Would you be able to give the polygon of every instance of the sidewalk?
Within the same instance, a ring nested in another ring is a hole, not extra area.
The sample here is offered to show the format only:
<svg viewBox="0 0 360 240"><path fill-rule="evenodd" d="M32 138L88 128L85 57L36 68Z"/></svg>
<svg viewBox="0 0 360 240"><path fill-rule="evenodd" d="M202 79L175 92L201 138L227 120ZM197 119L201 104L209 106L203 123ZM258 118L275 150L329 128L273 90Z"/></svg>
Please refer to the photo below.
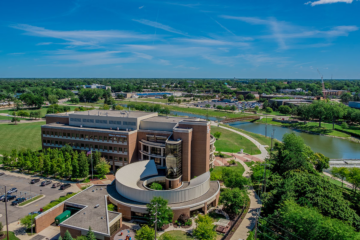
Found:
<svg viewBox="0 0 360 240"><path fill-rule="evenodd" d="M226 129L233 132L238 134L246 138L252 142L258 147L261 152L261 154L257 155L253 155L253 156L262 160L265 160L266 157L267 159L268 153L264 146L259 143L258 141L247 135L239 131L234 130L230 128L224 127L220 125L219 126L221 128ZM219 125L217 124L212 123L213 126L217 126Z"/></svg>
<svg viewBox="0 0 360 240"><path fill-rule="evenodd" d="M248 190L250 201L250 206L248 212L240 225L236 230L234 234L231 239L232 240L245 240L248 236L250 231L254 228L256 219L257 208L258 210L262 205L261 201L252 187L251 186ZM244 177L250 178L251 172L250 168L242 161L240 160L235 160L237 161L245 168L245 172L243 174ZM237 154L237 158L243 156Z"/></svg>

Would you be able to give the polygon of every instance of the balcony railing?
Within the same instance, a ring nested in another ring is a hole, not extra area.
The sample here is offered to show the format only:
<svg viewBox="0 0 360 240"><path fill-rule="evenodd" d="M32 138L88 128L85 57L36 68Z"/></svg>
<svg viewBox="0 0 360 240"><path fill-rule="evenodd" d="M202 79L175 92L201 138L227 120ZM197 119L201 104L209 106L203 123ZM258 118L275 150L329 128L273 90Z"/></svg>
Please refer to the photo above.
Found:
<svg viewBox="0 0 360 240"><path fill-rule="evenodd" d="M106 141L97 139L89 139L73 137L60 136L56 136L52 135L43 134L43 137L48 137L56 139L68 139L85 141L94 142L104 142L118 144L123 145L127 145L127 141L121 142L115 142L107 140Z"/></svg>
<svg viewBox="0 0 360 240"><path fill-rule="evenodd" d="M146 151L139 150L139 152L145 155L156 158L165 158L165 156L158 155L150 153Z"/></svg>

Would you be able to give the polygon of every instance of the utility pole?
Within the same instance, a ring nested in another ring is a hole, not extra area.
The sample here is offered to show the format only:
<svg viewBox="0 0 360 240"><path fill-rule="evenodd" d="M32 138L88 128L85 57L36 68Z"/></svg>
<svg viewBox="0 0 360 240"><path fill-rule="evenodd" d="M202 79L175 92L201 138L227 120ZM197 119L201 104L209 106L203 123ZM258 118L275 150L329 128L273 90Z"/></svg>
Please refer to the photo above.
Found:
<svg viewBox="0 0 360 240"><path fill-rule="evenodd" d="M5 206L6 220L7 237L7 240L9 240L9 236L8 221L7 206L7 196L8 198L6 187L5 185Z"/></svg>
<svg viewBox="0 0 360 240"><path fill-rule="evenodd" d="M155 240L157 239L157 224L158 220L159 222L161 221L157 219L157 215L159 214L158 209L158 203L154 204L156 205L152 205L155 206L155 213L150 212L151 215L152 213L155 217L155 222L154 220L155 226Z"/></svg>
<svg viewBox="0 0 360 240"><path fill-rule="evenodd" d="M267 137L267 114L265 114L266 118L265 132L265 137Z"/></svg>
<svg viewBox="0 0 360 240"><path fill-rule="evenodd" d="M273 131L271 139L271 151L273 151L273 141L275 130L275 128L273 128Z"/></svg>
<svg viewBox="0 0 360 240"><path fill-rule="evenodd" d="M254 239L256 240L257 239L257 235L258 221L260 214L261 208L259 208L258 210L257 208L257 213L256 217L255 228Z"/></svg>

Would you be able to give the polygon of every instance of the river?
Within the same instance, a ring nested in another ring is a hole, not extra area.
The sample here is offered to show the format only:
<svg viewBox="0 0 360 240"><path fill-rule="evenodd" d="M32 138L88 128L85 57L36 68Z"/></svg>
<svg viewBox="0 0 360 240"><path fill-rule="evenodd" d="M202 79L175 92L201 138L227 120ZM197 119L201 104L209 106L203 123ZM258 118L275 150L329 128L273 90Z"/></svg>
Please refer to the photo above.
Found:
<svg viewBox="0 0 360 240"><path fill-rule="evenodd" d="M360 144L356 143L346 140L342 139L323 136L310 134L287 128L279 126L272 125L268 125L267 130L267 136L271 136L274 129L274 138L275 138L281 141L285 133L294 133L300 136L304 139L304 143L311 147L314 152L319 152L332 159L338 159L342 158L347 159L360 159ZM229 123L230 126L241 129L251 132L259 134L265 135L265 124L254 123L248 122L236 122L232 123ZM206 119L206 116L194 114L179 112L175 111L171 111L171 114L181 116L197 117L199 118ZM209 119L214 121L223 119L213 117L209 117Z"/></svg>

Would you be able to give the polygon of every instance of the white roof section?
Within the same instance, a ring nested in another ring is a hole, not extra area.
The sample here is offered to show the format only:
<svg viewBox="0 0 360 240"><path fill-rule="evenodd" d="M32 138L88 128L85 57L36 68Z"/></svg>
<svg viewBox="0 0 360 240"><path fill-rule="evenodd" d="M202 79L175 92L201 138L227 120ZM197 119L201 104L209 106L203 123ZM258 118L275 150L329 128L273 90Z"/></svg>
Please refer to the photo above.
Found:
<svg viewBox="0 0 360 240"><path fill-rule="evenodd" d="M137 162L129 164L125 167L119 169L116 174L116 179L124 185L128 187L141 190L138 186L137 183L140 179L158 175L158 173L156 165L154 161L152 160L146 160Z"/></svg>

